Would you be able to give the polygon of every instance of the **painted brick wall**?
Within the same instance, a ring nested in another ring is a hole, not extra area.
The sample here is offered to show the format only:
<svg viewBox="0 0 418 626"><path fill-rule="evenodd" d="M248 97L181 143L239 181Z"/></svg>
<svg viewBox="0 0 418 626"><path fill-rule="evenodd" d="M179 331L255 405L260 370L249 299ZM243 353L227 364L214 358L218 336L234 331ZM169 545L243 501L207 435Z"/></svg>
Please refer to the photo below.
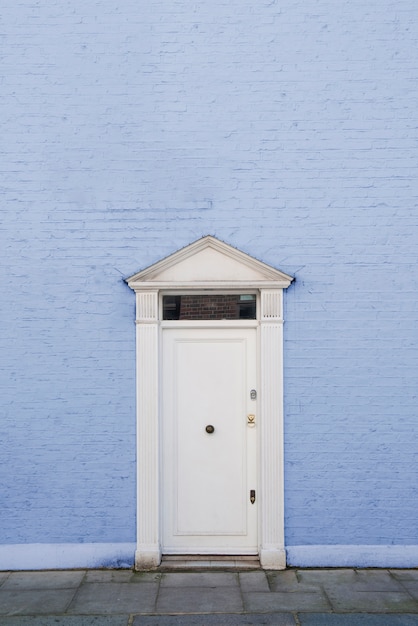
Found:
<svg viewBox="0 0 418 626"><path fill-rule="evenodd" d="M134 297L122 279L203 235L212 234L297 278L286 294L285 365L286 544L418 544L416 518L417 485L418 277L417 144L418 6L414 0L310 0L261 0L133 2L63 0L46 2L4 0L2 12L1 183L0 439L1 543L48 542L122 542L135 540L135 414Z"/></svg>

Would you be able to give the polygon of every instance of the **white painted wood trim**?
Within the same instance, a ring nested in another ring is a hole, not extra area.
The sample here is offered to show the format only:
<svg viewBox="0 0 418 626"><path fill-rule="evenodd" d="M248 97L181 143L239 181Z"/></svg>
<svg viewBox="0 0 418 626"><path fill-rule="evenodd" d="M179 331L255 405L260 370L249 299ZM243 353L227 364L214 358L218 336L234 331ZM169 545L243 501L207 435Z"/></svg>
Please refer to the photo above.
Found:
<svg viewBox="0 0 418 626"><path fill-rule="evenodd" d="M179 321L175 320L176 321L164 321L160 322L161 328L238 328L257 328L259 324L258 320L195 320Z"/></svg>
<svg viewBox="0 0 418 626"><path fill-rule="evenodd" d="M269 569L284 569L286 565L286 553L284 543L284 490L283 429L283 330L282 310L283 290L260 290L260 321L246 322L249 326L260 324L260 433L259 452L260 488L259 553L262 567ZM160 500L159 453L160 448L159 417L159 395L160 391L159 370L159 326L187 326L187 323L159 322L158 317L159 290L137 292L137 317L136 321L137 335L137 469L137 547L135 555L135 565L137 569L151 569L157 567L161 560L161 535L159 513ZM240 325L235 321L231 325Z"/></svg>
<svg viewBox="0 0 418 626"><path fill-rule="evenodd" d="M223 281L203 281L195 285L200 291L213 290L218 293L234 291L238 293L245 293L245 291L263 288L268 288L273 287L279 289L287 288L290 284L289 281L271 281L254 279L247 281L235 281L231 280ZM154 281L148 284L144 282L142 283L128 280L128 284L132 289L144 291L148 290L152 291L156 289L163 290L168 293L173 293L173 281ZM193 292L194 283L191 281L184 281L180 280L175 282L176 290L186 293Z"/></svg>
<svg viewBox="0 0 418 626"><path fill-rule="evenodd" d="M211 236L206 236L128 278L127 282L132 289L139 290L144 289L141 284L160 289L169 289L174 287L182 288L188 284L189 288L197 287L200 281L200 287L227 287L234 285L236 289L246 285L255 286L256 283L265 286L288 287L292 281L292 277ZM167 269L184 266L184 261L192 259L193 263L199 258L199 254L206 250L211 250L215 252L214 258L225 260L216 266L221 270L222 277L214 276L215 268L213 264L201 266L205 271L195 275L192 279L189 274L184 282L179 274L174 282L172 273L168 281L161 278ZM235 271L229 275L225 262L229 259L235 263L235 268L240 267L244 269L244 274L240 273L240 278L238 279ZM254 279L254 273L259 276ZM225 284L227 280L231 285ZM195 277L200 274L200 279Z"/></svg>
<svg viewBox="0 0 418 626"><path fill-rule="evenodd" d="M284 569L286 565L286 556L284 542L284 470L283 447L283 355L282 290L261 290L260 353L260 379L261 383L260 394L261 410L260 431L260 468L261 479L260 562L264 569Z"/></svg>
<svg viewBox="0 0 418 626"><path fill-rule="evenodd" d="M135 565L137 569L151 569L160 565L161 557L159 522L159 386L158 291L145 293L141 292L136 293L137 309L136 327L137 347L137 546L135 554Z"/></svg>
<svg viewBox="0 0 418 626"><path fill-rule="evenodd" d="M243 322L243 326L259 325L260 406L259 473L260 506L259 537L261 566L271 569L283 569L286 565L284 537L283 398L283 289L288 287L293 278L211 237L206 237L126 280L137 295L137 446L138 462L137 546L135 558L136 569L149 569L159 565L161 557L160 496L159 456L160 452L159 413L160 375L159 335L160 327L212 326L212 322L160 322L159 317L159 298L162 289L169 293L212 291L216 293L258 291L261 311L257 320ZM199 254L209 248L216 251L219 256L209 258ZM233 320L230 326L241 326L240 320ZM216 279L214 280L212 265L215 257ZM214 326L229 325L219 321ZM188 264L186 271L183 263L186 259ZM224 264L223 258L233 260ZM236 269L240 278L236 280Z"/></svg>

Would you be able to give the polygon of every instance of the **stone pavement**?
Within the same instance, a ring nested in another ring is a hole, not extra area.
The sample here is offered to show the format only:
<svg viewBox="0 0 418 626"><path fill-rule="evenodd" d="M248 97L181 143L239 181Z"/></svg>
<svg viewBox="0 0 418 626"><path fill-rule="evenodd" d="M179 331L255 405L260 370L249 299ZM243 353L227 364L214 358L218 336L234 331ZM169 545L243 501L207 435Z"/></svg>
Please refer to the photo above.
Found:
<svg viewBox="0 0 418 626"><path fill-rule="evenodd" d="M418 569L398 570L368 569L289 569L285 571L268 572L258 569L249 571L163 571L136 573L129 570L88 570L13 572L0 572L0 625L5 626L238 626L244 625L300 626L418 626Z"/></svg>

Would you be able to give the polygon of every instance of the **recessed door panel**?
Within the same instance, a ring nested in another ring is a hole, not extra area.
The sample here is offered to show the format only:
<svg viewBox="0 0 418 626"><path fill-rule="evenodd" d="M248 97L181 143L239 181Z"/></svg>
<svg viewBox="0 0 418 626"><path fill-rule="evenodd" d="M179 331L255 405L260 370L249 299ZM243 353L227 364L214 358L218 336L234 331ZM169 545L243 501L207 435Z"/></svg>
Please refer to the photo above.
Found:
<svg viewBox="0 0 418 626"><path fill-rule="evenodd" d="M257 551L257 504L250 502L250 490L256 491L256 428L248 423L247 415L256 413L255 400L251 398L251 391L256 385L256 329L191 329L164 329L163 334L163 379L162 428L163 442L162 501L163 549L166 553L252 553Z"/></svg>

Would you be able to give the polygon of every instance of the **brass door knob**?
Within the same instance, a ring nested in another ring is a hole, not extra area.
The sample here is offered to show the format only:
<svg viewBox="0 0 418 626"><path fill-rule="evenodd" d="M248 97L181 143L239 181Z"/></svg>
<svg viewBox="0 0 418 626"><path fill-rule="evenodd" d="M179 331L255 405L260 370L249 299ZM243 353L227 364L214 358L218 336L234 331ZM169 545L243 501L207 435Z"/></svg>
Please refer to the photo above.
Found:
<svg viewBox="0 0 418 626"><path fill-rule="evenodd" d="M215 429L213 425L207 425L205 429L207 433L211 434L213 433Z"/></svg>

